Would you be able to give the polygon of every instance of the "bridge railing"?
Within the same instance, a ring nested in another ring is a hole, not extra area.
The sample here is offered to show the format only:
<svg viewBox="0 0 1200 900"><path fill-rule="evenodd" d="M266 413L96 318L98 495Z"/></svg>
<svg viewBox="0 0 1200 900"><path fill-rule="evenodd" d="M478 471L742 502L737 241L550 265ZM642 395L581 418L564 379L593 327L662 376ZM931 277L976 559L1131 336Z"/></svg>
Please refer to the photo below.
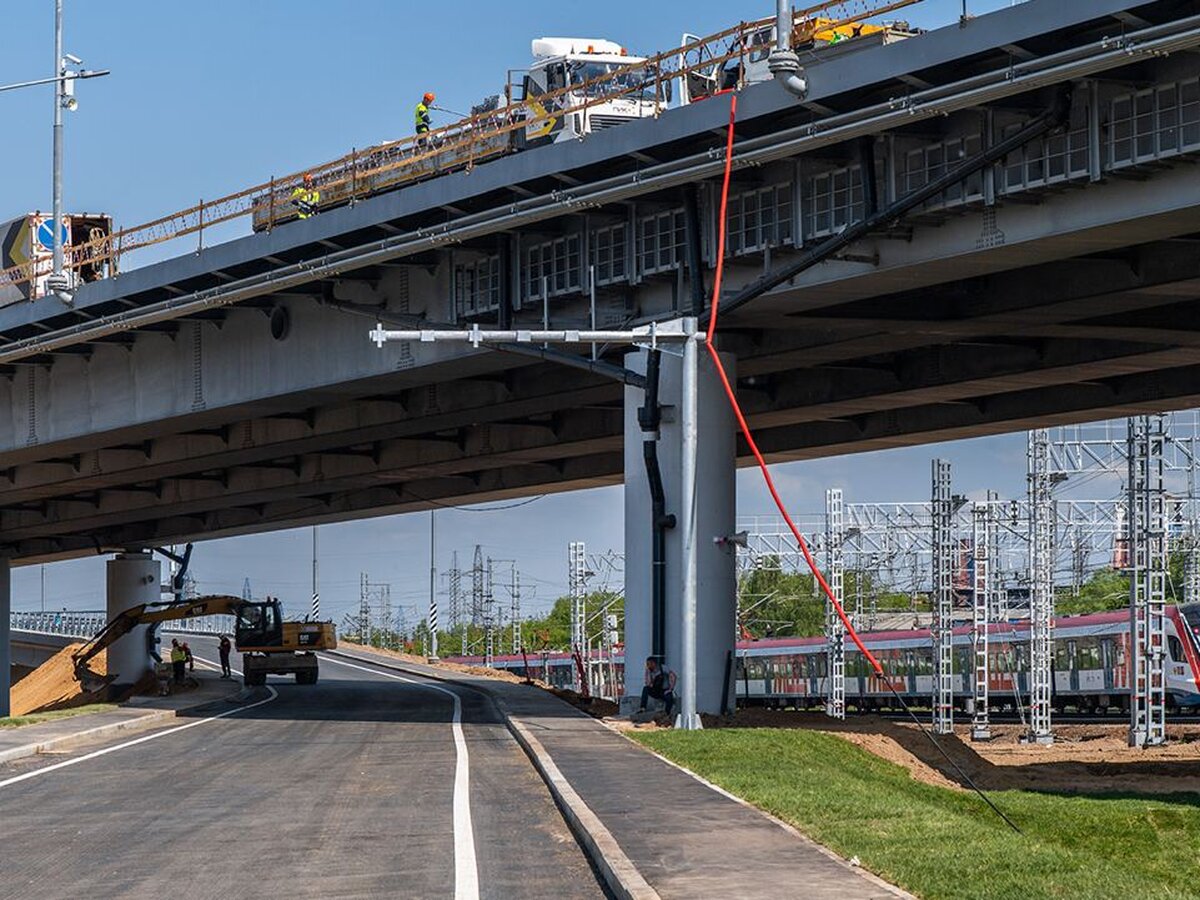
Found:
<svg viewBox="0 0 1200 900"><path fill-rule="evenodd" d="M88 610L90 611L43 611L25 612L15 611L10 614L10 627L15 630L86 639L93 637L108 623L107 614L103 611Z"/></svg>
<svg viewBox="0 0 1200 900"><path fill-rule="evenodd" d="M29 612L15 611L10 613L10 627L14 630L85 639L93 637L101 631L108 622L108 617L105 611L90 610L86 611L37 611ZM206 635L234 634L235 618L226 614L188 619L163 624L162 630L177 633Z"/></svg>
<svg viewBox="0 0 1200 900"><path fill-rule="evenodd" d="M586 117L590 108L608 101L631 97L652 99L654 118L670 104L670 83L694 75L706 77L732 72L735 87L742 87L749 63L762 62L774 46L770 17L739 25L577 83L514 101L512 83L496 106L424 134L381 144L217 198L136 226L118 229L92 240L66 247L66 267L73 272L106 263L115 274L125 253L191 235L203 246L203 230L250 215L257 230L268 230L298 214L291 204L292 191L304 186L304 175L310 175L322 195L320 207L350 204L361 198L414 181L474 165L515 148L517 135L550 135L563 117L577 114ZM832 0L795 13L795 38L801 41L836 32L863 19L905 7L920 0ZM32 285L52 272L49 258L38 258L0 271L0 287Z"/></svg>

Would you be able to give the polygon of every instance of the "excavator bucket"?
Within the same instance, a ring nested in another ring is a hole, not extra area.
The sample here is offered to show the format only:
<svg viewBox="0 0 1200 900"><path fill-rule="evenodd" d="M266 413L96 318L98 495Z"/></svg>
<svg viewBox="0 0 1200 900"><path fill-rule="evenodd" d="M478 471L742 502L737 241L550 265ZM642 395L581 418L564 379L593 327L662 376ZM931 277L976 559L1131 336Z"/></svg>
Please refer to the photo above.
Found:
<svg viewBox="0 0 1200 900"><path fill-rule="evenodd" d="M116 675L100 675L89 668L85 661L77 660L74 670L75 676L85 691L91 693L97 693L103 690L116 679Z"/></svg>

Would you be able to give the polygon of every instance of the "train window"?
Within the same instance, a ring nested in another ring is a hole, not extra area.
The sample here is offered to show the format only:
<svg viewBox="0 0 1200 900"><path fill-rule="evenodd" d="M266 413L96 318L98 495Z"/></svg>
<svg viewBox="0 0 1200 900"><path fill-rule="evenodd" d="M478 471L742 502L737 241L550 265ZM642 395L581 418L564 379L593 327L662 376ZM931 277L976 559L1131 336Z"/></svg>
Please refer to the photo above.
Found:
<svg viewBox="0 0 1200 900"><path fill-rule="evenodd" d="M1184 662L1183 648L1181 643L1178 638L1172 635L1168 637L1168 650L1171 660L1175 662Z"/></svg>
<svg viewBox="0 0 1200 900"><path fill-rule="evenodd" d="M1094 638L1084 638L1077 641L1076 664L1079 669L1094 670L1101 668L1101 664L1098 639Z"/></svg>
<svg viewBox="0 0 1200 900"><path fill-rule="evenodd" d="M1067 671L1073 667L1074 646L1074 642L1062 641L1055 641L1055 656L1054 658L1055 668L1060 671Z"/></svg>

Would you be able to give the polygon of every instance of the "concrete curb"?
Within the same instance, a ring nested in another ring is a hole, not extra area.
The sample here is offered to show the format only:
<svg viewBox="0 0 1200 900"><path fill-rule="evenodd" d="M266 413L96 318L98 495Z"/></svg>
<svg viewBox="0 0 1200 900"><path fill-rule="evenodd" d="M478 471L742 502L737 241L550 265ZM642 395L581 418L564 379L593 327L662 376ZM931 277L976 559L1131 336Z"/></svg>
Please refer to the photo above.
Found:
<svg viewBox="0 0 1200 900"><path fill-rule="evenodd" d="M659 895L640 873L599 818L579 796L537 739L520 720L510 714L502 700L492 697L495 703L506 719L510 731L529 757L546 784L568 823L603 876L606 883L614 895L622 900L659 900Z"/></svg>
<svg viewBox="0 0 1200 900"><path fill-rule="evenodd" d="M121 721L93 727L40 742L24 745L0 751L0 765L44 753L68 749L78 744L103 739L116 734L144 731L190 712L215 703L237 701L246 691L242 690L222 697L211 698L200 703L172 710L155 710Z"/></svg>
<svg viewBox="0 0 1200 900"><path fill-rule="evenodd" d="M503 699L484 685L468 684L447 675L429 673L363 656L336 651L324 651L332 655L357 660L400 672L456 685L486 695L500 714L513 737L529 758L544 782L568 824L614 896L622 900L660 900L659 894L644 878L599 818L581 798L528 727L510 712Z"/></svg>

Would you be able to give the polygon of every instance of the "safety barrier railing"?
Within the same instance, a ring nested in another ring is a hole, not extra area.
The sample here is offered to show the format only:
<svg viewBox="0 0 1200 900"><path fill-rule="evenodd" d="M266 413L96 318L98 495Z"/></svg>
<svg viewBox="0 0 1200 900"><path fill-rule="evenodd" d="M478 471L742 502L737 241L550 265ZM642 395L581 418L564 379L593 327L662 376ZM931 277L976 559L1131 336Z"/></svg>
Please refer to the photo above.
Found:
<svg viewBox="0 0 1200 900"><path fill-rule="evenodd" d="M105 611L43 611L27 612L15 611L10 613L10 628L14 630L66 637L91 638L100 632L110 620ZM226 615L217 615L200 618L187 619L162 624L162 630L177 633L209 635L233 634L235 625L235 617Z"/></svg>
<svg viewBox="0 0 1200 900"><path fill-rule="evenodd" d="M16 611L10 613L10 628L15 631L22 631L67 637L76 637L86 639L93 637L107 624L107 614L103 611L50 611L22 612Z"/></svg>
<svg viewBox="0 0 1200 900"><path fill-rule="evenodd" d="M769 32L772 17L739 24L714 34L585 80L514 102L511 82L507 89L506 102L425 134L380 144L298 172L270 180L222 197L66 248L65 266L76 274L83 266L107 265L110 275L116 273L124 254L194 234L202 248L204 230L250 215L257 230L269 230L297 215L290 202L293 191L304 186L304 175L312 175L314 188L321 192L320 208L351 204L357 200L420 179L472 166L516 149L517 134L549 133L560 118L576 114L587 117L590 107L633 95L652 100L654 118L671 104L668 84L693 75L723 77L727 65L738 60L732 70L737 88L745 81L748 60L762 61L776 43ZM793 41L798 43L907 6L921 0L835 0L794 12ZM40 258L0 271L0 287L32 285L51 273L51 259Z"/></svg>

